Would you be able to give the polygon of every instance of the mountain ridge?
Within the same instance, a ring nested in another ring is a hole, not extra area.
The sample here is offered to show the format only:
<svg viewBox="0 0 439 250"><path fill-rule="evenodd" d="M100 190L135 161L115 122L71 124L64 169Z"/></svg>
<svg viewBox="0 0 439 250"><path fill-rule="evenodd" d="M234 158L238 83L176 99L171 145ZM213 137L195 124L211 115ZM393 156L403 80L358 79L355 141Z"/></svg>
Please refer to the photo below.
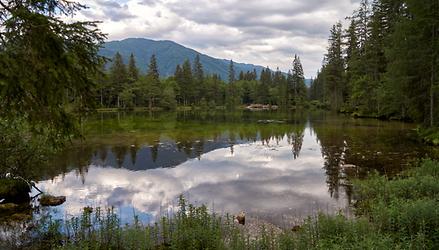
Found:
<svg viewBox="0 0 439 250"><path fill-rule="evenodd" d="M126 38L128 39L110 41L105 43L104 46L99 53L103 56L111 58L118 52L122 55L123 59L127 65L129 57L133 52L137 66L142 73L146 72L150 58L154 54L156 55L159 72L162 77L167 77L173 75L178 64L182 64L188 58L192 64L197 54L200 56L200 60L203 65L205 73L210 74L219 74L223 80L227 80L230 60L217 58L201 53L193 49L189 48L170 40L155 40L143 38ZM235 62L234 60L234 65L236 77L238 77L240 71L246 72L256 70L259 76L260 73L265 67L258 65Z"/></svg>

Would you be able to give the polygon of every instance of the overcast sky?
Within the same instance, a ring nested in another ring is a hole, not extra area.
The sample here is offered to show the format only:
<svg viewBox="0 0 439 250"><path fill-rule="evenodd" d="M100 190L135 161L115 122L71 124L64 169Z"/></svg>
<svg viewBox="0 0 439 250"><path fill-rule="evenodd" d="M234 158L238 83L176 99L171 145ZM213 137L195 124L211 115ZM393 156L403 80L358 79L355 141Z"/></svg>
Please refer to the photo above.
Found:
<svg viewBox="0 0 439 250"><path fill-rule="evenodd" d="M225 0L78 0L90 8L81 12L78 17L82 19L103 21L100 27L108 36L109 40L120 40L133 37L146 38L157 40L171 40L211 56L270 67L272 69L279 68L286 72L291 66L294 54L298 54L301 58L306 77L312 77L320 67L327 45L327 41L330 27L337 21L349 16L358 5L359 0Z"/></svg>

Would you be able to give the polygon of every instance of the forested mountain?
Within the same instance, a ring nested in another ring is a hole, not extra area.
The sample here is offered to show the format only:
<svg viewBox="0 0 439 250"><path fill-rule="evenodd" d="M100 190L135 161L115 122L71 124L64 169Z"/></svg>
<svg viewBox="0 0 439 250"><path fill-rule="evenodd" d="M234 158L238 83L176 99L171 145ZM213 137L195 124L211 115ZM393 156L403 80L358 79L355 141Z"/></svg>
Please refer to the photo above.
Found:
<svg viewBox="0 0 439 250"><path fill-rule="evenodd" d="M192 63L186 58L182 64L177 64L173 74L166 77L160 75L157 57L154 53L150 59L146 73L142 73L137 66L134 54L130 55L126 65L121 54L116 52L109 67L96 75L97 88L95 93L100 107L108 107L127 108L147 106L151 110L156 107L168 109L175 109L177 105L184 106L197 106L214 108L218 105L232 109L240 105L256 103L262 104L277 105L284 109L306 105L307 93L303 69L299 56L295 55L292 67L287 75L279 70L273 71L268 68L262 69L259 75L256 71L237 71L233 61L229 61L227 68L227 78L221 77L217 74L207 74L201 61L201 56L197 54Z"/></svg>
<svg viewBox="0 0 439 250"><path fill-rule="evenodd" d="M148 39L138 38L130 38L119 41L113 41L105 43L105 47L100 50L100 54L111 59L118 51L122 56L123 60L127 62L132 52L139 68L142 73L146 73L150 58L153 54L156 56L159 72L161 77L167 77L173 75L178 64L182 64L188 58L192 63L198 53L200 56L200 60L204 68L205 73L210 74L215 74L220 75L221 79L226 80L228 76L229 60L214 58L200 53L192 49L183 46L172 41L156 41ZM263 68L262 66L234 62L234 66L237 73L241 71L246 72L256 70L259 76Z"/></svg>

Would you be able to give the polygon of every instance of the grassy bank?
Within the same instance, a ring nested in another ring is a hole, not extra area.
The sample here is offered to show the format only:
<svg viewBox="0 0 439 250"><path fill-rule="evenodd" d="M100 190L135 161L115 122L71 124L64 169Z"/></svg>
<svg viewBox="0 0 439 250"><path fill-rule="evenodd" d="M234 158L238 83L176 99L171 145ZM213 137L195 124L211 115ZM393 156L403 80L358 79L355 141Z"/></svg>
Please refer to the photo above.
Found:
<svg viewBox="0 0 439 250"><path fill-rule="evenodd" d="M426 143L435 146L439 146L439 128L431 128L427 129L418 129L418 133L420 138Z"/></svg>
<svg viewBox="0 0 439 250"><path fill-rule="evenodd" d="M234 222L232 216L211 214L205 206L194 207L181 198L178 211L173 217L165 217L153 225L143 225L137 218L132 225L122 225L116 213L112 210L106 210L85 208L82 216L62 221L55 221L48 218L41 220L32 234L34 236L30 248L88 249L439 249L439 162L425 160L410 170L405 172L390 180L385 177L373 174L366 180L354 182L355 193L357 200L355 204L356 219L347 219L343 215L329 216L321 214L309 217L299 228L286 229L279 233L262 227L256 234L251 234L242 226Z"/></svg>

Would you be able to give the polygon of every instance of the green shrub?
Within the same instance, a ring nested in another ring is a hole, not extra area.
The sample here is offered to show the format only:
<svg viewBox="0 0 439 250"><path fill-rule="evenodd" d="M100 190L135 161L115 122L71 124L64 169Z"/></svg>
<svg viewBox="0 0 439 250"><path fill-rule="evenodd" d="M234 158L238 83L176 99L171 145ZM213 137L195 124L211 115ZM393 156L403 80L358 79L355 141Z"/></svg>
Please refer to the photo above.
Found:
<svg viewBox="0 0 439 250"><path fill-rule="evenodd" d="M263 227L257 235L250 235L228 215L221 216L209 212L205 205L197 207L187 203L181 196L178 212L171 216L164 217L152 225L144 225L135 217L132 225L122 225L115 211L111 209L106 210L86 208L81 216L62 221L40 220L38 230L32 234L37 236L33 246L38 248L57 247L65 249L439 249L439 204L438 193L439 162L424 160L416 167L390 180L375 173L365 180L354 182L357 200L356 207L357 218L350 219L340 214L333 216L321 214L306 219L300 229L294 231L286 229L280 233L276 233Z"/></svg>

